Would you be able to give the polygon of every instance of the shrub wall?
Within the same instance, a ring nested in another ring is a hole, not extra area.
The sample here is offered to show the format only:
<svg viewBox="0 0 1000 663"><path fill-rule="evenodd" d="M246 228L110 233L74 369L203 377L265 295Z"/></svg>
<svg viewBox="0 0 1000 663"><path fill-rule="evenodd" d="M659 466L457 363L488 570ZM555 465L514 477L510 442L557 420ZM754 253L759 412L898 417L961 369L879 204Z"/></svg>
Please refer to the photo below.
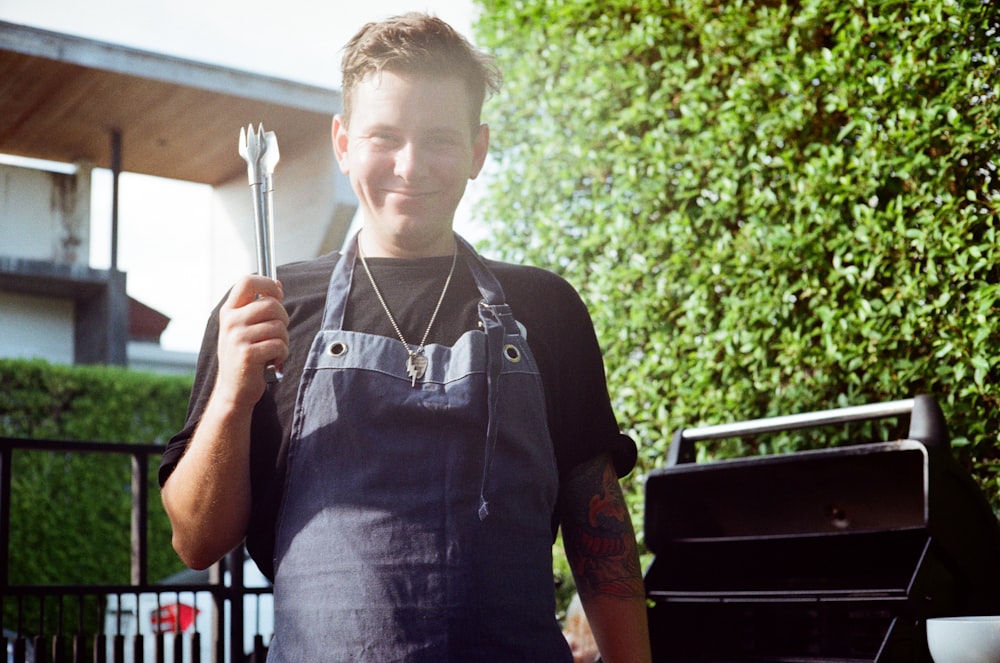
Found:
<svg viewBox="0 0 1000 663"><path fill-rule="evenodd" d="M946 411L956 451L996 503L1000 417L1000 346L996 324L1000 284L997 156L1000 152L997 62L1000 51L1000 7L989 0L675 0L482 0L476 41L497 55L506 73L505 90L487 106L497 167L478 212L491 226L490 248L507 258L553 268L577 286L589 305L604 348L611 392L622 426L641 442L640 464L629 487L638 518L643 476L662 462L673 430L687 427L933 394ZM850 431L842 437L758 439L700 450L704 456L770 452L855 439Z"/></svg>
<svg viewBox="0 0 1000 663"><path fill-rule="evenodd" d="M13 454L9 577L12 584L78 583L121 584L129 583L130 555L131 456L17 451ZM192 378L146 374L113 367L50 365L40 361L0 360L0 437L148 444L164 444L183 424ZM184 568L170 545L170 526L160 504L156 473L159 456L150 457L148 579L156 580Z"/></svg>

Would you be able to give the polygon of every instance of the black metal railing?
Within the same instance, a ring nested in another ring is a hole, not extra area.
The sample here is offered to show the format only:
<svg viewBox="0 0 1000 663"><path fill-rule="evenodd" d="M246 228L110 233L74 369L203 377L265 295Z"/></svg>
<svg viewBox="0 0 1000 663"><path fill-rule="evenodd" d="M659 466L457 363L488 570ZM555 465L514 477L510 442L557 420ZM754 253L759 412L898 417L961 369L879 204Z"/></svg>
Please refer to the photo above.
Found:
<svg viewBox="0 0 1000 663"><path fill-rule="evenodd" d="M0 647L14 663L66 662L158 663L162 661L206 663L262 662L265 658L271 620L271 588L267 582L252 582L248 588L244 574L245 550L237 549L205 573L186 572L155 584L148 581L148 549L150 467L158 465L163 446L0 438L0 618L3 628ZM130 564L128 584L10 583L13 460L17 454L39 452L53 454L98 454L130 457Z"/></svg>

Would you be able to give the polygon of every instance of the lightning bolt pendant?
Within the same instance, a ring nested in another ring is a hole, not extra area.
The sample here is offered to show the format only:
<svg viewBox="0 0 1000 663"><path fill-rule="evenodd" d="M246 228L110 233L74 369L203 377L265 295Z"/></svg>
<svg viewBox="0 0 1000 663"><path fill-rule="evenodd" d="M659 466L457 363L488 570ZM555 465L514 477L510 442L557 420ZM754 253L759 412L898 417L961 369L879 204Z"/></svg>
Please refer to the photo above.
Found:
<svg viewBox="0 0 1000 663"><path fill-rule="evenodd" d="M426 371L428 364L428 360L423 354L412 353L408 355L406 363L406 369L407 375L411 377L411 386L415 387L417 379L422 379Z"/></svg>

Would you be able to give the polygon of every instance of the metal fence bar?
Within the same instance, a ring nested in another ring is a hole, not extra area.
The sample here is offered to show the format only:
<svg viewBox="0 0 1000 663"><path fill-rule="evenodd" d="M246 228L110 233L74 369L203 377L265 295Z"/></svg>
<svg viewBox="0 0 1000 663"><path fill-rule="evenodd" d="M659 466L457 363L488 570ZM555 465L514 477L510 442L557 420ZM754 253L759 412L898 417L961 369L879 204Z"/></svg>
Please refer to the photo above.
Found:
<svg viewBox="0 0 1000 663"><path fill-rule="evenodd" d="M134 596L137 611L141 594L156 594L158 606L162 595L176 596L175 605L181 603L181 593L192 592L196 606L198 593L207 592L211 597L218 623L213 634L200 633L197 628L187 639L189 647L185 647L179 617L174 616L171 660L178 663L188 660L201 661L200 643L204 635L210 635L213 646L211 661L238 663L244 660L244 597L248 595L269 595L270 587L245 588L243 576L243 548L233 551L225 560L231 573L228 587L219 564L215 565L207 583L159 585L148 583L148 511L150 458L161 455L165 447L151 445L0 438L0 616L6 598L17 602L16 632L22 637L12 638L16 660L23 660L29 647L34 649L35 661L85 661L122 663L130 658L135 663L147 658L142 636L136 623L137 636L128 641L123 632L121 596ZM20 450L71 453L123 454L131 456L130 584L10 585L10 548L12 469L15 452ZM75 633L66 631L66 600L72 608L74 599L77 613ZM92 614L96 604L98 632L85 635L84 613ZM165 660L165 633L154 634L156 662ZM48 602L57 615L55 628L48 634L45 614ZM107 619L108 597L118 596L114 625ZM254 644L254 660L261 661L262 637L257 632ZM27 630L38 630L31 640L22 636ZM33 606L38 610L38 623L32 623ZM6 650L5 637L0 642Z"/></svg>
<svg viewBox="0 0 1000 663"><path fill-rule="evenodd" d="M238 549L229 553L227 558L230 572L230 590L229 594L231 606L229 626L229 636L230 642L242 642L244 630L244 604L243 595L235 588L242 587L244 583L242 551Z"/></svg>
<svg viewBox="0 0 1000 663"><path fill-rule="evenodd" d="M136 451L132 456L132 472L131 483L132 487L131 524L131 582L135 585L145 585L148 581L147 573L148 545L147 531L148 515L148 454Z"/></svg>
<svg viewBox="0 0 1000 663"><path fill-rule="evenodd" d="M11 479L12 449L5 446L0 448L0 533L4 542L0 549L0 588L6 587L9 580L9 547ZM2 609L2 602L0 602L0 609Z"/></svg>
<svg viewBox="0 0 1000 663"><path fill-rule="evenodd" d="M18 450L47 451L122 454L129 455L140 452L157 456L161 455L165 449L163 445L104 442L18 438L0 437L0 450Z"/></svg>

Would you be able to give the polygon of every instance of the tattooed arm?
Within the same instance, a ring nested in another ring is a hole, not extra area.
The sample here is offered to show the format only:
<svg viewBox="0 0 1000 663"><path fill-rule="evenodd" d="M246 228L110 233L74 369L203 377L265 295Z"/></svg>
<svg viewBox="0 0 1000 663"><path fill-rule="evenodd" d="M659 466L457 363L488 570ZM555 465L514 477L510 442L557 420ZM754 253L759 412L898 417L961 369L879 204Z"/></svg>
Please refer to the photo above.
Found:
<svg viewBox="0 0 1000 663"><path fill-rule="evenodd" d="M610 456L606 455L580 465L572 471L562 490L560 501L561 524L565 549L587 617L605 663L646 663L651 660L644 588L633 527Z"/></svg>

